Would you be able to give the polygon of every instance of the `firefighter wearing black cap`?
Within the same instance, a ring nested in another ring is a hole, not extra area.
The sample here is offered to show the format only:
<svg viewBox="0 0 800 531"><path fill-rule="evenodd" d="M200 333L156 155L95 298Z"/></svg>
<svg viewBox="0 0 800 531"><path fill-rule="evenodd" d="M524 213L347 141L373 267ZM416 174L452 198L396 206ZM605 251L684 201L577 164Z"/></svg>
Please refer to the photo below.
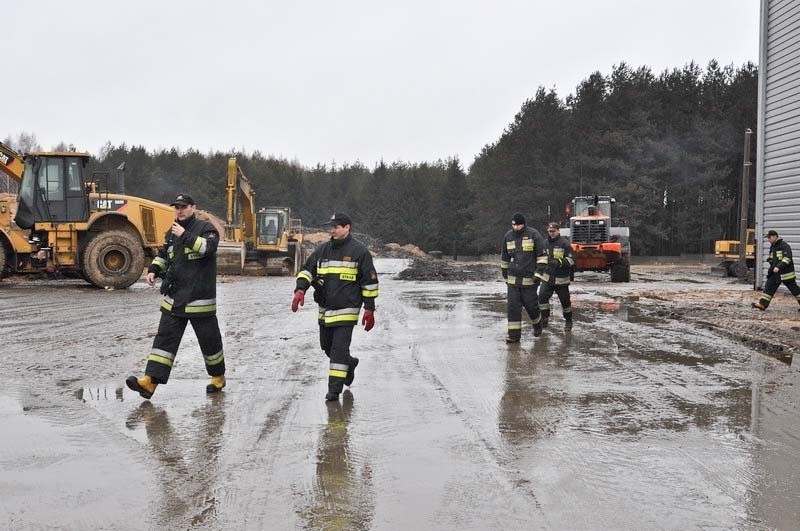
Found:
<svg viewBox="0 0 800 531"><path fill-rule="evenodd" d="M776 231L770 230L767 234L767 238L770 243L769 260L769 266L764 291L758 302L752 303L752 307L762 310L766 310L781 283L785 284L800 305L800 287L797 286L791 247L780 237Z"/></svg>
<svg viewBox="0 0 800 531"><path fill-rule="evenodd" d="M526 225L524 215L518 212L512 216L512 229L505 234L501 253L501 273L507 284L507 343L517 343L521 340L522 308L526 310L531 320L535 337L541 336L542 330L537 291L539 280L535 277L536 271L547 265L547 258L544 240L538 231Z"/></svg>
<svg viewBox="0 0 800 531"><path fill-rule="evenodd" d="M171 204L175 208L176 219L166 235L166 242L148 268L147 281L152 287L156 278L162 278L161 292L164 296L161 305L161 320L145 369L145 377L129 376L126 381L127 386L145 398L151 398L158 384L167 383L187 323L191 322L200 346L207 372L211 377L211 382L205 387L208 393L218 393L225 385L225 365L222 340L216 315L216 253L220 234L211 223L197 218L195 201L187 194L179 194Z"/></svg>
<svg viewBox="0 0 800 531"><path fill-rule="evenodd" d="M303 305L305 293L310 286L315 286L314 299L319 305L318 317L321 347L330 359L328 385L325 401L337 401L344 386L352 384L359 359L350 355L350 345L354 326L358 323L362 305L365 311L361 320L365 331L370 331L374 325L375 300L379 293L377 275L370 252L364 245L353 238L350 233L352 222L348 215L336 212L325 225L330 226L331 240L319 245L305 263L297 277L292 307L294 313Z"/></svg>
<svg viewBox="0 0 800 531"><path fill-rule="evenodd" d="M572 268L574 264L574 256L572 248L567 238L560 235L560 229L559 224L551 221L548 225L547 231L548 237L546 242L548 265L545 270L537 274L541 281L539 296L539 308L541 312L543 328L547 326L551 312L550 299L555 291L560 301L565 321L565 331L571 330L573 325L569 287Z"/></svg>

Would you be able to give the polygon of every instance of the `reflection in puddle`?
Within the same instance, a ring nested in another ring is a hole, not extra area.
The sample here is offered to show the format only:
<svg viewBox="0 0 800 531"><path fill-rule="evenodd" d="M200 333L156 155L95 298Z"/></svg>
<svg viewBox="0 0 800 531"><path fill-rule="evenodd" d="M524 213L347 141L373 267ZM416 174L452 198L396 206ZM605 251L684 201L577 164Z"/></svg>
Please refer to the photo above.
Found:
<svg viewBox="0 0 800 531"><path fill-rule="evenodd" d="M370 530L374 514L374 506L371 469L365 466L359 475L357 453L350 448L350 439L348 430L353 409L353 395L349 390L345 390L340 401L326 402L327 422L323 427L320 436L317 454L316 478L311 505L304 516L312 529L361 530Z"/></svg>

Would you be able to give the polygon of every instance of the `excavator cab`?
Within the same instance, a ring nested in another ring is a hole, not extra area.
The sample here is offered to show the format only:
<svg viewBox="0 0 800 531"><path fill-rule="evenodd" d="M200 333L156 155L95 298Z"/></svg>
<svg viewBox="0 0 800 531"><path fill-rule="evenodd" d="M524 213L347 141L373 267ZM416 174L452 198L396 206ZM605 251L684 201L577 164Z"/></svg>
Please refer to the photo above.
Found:
<svg viewBox="0 0 800 531"><path fill-rule="evenodd" d="M17 212L14 221L22 229L33 229L36 223L86 222L90 216L89 198L84 179L89 154L74 152L55 152L53 153L34 153L26 155L24 170L19 187Z"/></svg>
<svg viewBox="0 0 800 531"><path fill-rule="evenodd" d="M287 224L288 216L288 211L284 209L261 209L257 214L257 230L258 246L266 245L275 246L279 245L282 235Z"/></svg>

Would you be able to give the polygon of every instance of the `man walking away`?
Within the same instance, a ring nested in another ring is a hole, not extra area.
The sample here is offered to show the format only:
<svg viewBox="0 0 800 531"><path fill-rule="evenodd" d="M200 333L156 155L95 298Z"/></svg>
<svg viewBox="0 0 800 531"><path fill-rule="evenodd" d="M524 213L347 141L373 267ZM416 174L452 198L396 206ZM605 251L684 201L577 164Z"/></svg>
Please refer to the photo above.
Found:
<svg viewBox="0 0 800 531"><path fill-rule="evenodd" d="M147 281L152 287L156 277L162 278L161 293L165 296L161 303L161 318L157 334L148 358L144 377L129 376L125 384L145 399L150 399L159 384L167 383L187 323L191 323L197 337L204 360L207 373L211 376L211 381L206 387L207 393L217 393L225 387L225 363L221 336L216 315L216 252L220 235L211 223L197 218L195 201L187 194L179 194L171 204L175 210L176 219L166 236L166 242L148 268Z"/></svg>
<svg viewBox="0 0 800 531"><path fill-rule="evenodd" d="M766 310L781 283L785 284L800 305L800 288L796 282L796 277L792 257L791 247L781 238L775 230L770 230L767 234L767 238L770 243L769 260L769 267L764 290L758 302L752 303L752 307L761 310Z"/></svg>

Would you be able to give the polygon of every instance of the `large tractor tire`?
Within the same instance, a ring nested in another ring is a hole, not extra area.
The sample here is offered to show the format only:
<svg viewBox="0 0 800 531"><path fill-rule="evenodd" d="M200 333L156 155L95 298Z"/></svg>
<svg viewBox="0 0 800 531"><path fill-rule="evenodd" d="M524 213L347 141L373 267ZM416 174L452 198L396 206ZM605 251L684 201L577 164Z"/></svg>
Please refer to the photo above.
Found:
<svg viewBox="0 0 800 531"><path fill-rule="evenodd" d="M630 260L622 260L617 262L612 265L610 270L612 282L630 282Z"/></svg>
<svg viewBox="0 0 800 531"><path fill-rule="evenodd" d="M145 255L141 244L136 237L127 232L119 230L114 230L101 233L92 239L86 247L83 257L83 274L90 283L98 287L120 289L128 287L134 283L141 277L145 264Z"/></svg>

